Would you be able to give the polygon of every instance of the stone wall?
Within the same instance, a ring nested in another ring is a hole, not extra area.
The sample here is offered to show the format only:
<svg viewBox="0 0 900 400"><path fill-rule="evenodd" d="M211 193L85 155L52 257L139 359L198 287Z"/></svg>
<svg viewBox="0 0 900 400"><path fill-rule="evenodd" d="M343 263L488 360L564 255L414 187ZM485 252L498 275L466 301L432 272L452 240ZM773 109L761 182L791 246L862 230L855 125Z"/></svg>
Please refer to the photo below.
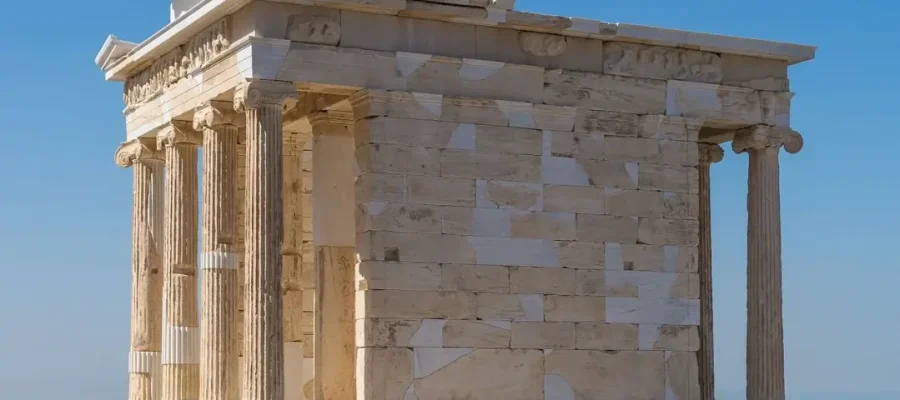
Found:
<svg viewBox="0 0 900 400"><path fill-rule="evenodd" d="M359 264L357 300L357 398L368 400L484 400L699 399L696 357L699 319L697 260L698 222L697 120L501 101L449 98L438 95L367 90L354 95L358 173L356 191Z"/></svg>

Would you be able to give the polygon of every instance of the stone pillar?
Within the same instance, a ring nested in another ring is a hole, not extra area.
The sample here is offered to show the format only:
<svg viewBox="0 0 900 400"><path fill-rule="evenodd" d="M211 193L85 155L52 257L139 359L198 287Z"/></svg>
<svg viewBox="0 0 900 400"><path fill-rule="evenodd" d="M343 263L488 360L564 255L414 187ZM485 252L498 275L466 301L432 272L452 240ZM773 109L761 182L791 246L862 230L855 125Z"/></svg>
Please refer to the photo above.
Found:
<svg viewBox="0 0 900 400"><path fill-rule="evenodd" d="M116 153L115 160L120 167L133 167L132 268L131 339L131 351L129 355L129 400L150 400L159 398L159 369L162 334L161 323L162 308L161 299L163 282L161 241L163 206L163 178L164 156L157 150L152 138L139 138L121 145Z"/></svg>
<svg viewBox="0 0 900 400"><path fill-rule="evenodd" d="M719 145L713 144L699 143L699 191L700 201L699 228L700 234L698 267L700 287L700 325L699 329L700 347L697 354L699 370L700 400L711 400L715 399L714 370L713 309L711 221L710 190L710 165L723 160L724 152Z"/></svg>
<svg viewBox="0 0 900 400"><path fill-rule="evenodd" d="M356 398L355 367L355 325L354 316L355 294L355 266L356 262L354 209L355 149L351 117L342 118L323 113L309 116L313 131L313 237L315 249L316 274L315 331L315 399L351 399Z"/></svg>
<svg viewBox="0 0 900 400"><path fill-rule="evenodd" d="M283 235L282 180L283 129L282 116L285 99L297 97L295 86L287 82L256 80L241 84L235 91L235 110L246 112L246 191L245 258L246 266L244 328L244 341L241 400L284 400L283 352L282 267L281 251Z"/></svg>
<svg viewBox="0 0 900 400"><path fill-rule="evenodd" d="M732 144L736 153L749 153L748 193L747 201L748 217L747 316L747 400L785 400L782 300L781 237L779 172L779 150L782 146L790 153L798 153L802 147L802 137L791 129L766 126L755 126L737 131Z"/></svg>
<svg viewBox="0 0 900 400"><path fill-rule="evenodd" d="M157 136L159 149L165 149L166 168L165 187L165 278L163 288L162 387L162 400L196 399L199 395L199 338L197 296L197 232L198 228L197 179L197 150L202 138L187 122L174 121Z"/></svg>
<svg viewBox="0 0 900 400"><path fill-rule="evenodd" d="M285 132L283 143L283 175L284 185L283 198L284 238L282 247L284 312L285 400L304 400L303 392L304 376L303 366L304 350L303 328L304 322L304 307L302 282L303 248L303 225L304 211L302 205L302 178L301 159L306 139L305 135L295 132Z"/></svg>
<svg viewBox="0 0 900 400"><path fill-rule="evenodd" d="M210 102L197 109L194 116L194 129L203 133L202 191L203 195L201 273L201 297L200 400L237 400L239 395L237 334L238 264L236 221L237 207L236 200L237 148L238 136L231 103Z"/></svg>

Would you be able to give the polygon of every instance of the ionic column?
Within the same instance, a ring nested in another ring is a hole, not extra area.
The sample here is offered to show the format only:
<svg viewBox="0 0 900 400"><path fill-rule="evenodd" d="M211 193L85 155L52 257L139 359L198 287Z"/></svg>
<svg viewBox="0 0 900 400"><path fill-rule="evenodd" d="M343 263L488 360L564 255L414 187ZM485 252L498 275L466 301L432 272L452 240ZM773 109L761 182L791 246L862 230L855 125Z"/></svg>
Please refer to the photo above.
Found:
<svg viewBox="0 0 900 400"><path fill-rule="evenodd" d="M355 273L356 254L355 250L354 189L355 148L350 119L343 119L322 112L309 117L313 132L313 238L315 249L316 274L315 331L315 399L342 399L351 400L356 397L355 378L355 339L354 335Z"/></svg>
<svg viewBox="0 0 900 400"><path fill-rule="evenodd" d="M244 341L241 400L284 400L283 332L282 268L281 249L283 236L282 177L283 132L282 115L285 100L298 96L294 85L288 82L256 80L240 85L235 92L235 110L246 112L246 144L247 160L246 169L245 282Z"/></svg>
<svg viewBox="0 0 900 400"><path fill-rule="evenodd" d="M238 138L237 126L233 124L234 114L231 103L209 102L196 110L194 117L194 129L203 133L202 193L203 197L201 271L201 295L200 400L235 400L239 399L237 332L238 275L237 270L240 256L237 252L237 236L236 229L237 205L236 201L237 147Z"/></svg>
<svg viewBox="0 0 900 400"><path fill-rule="evenodd" d="M197 152L202 136L191 128L190 123L174 121L157 135L158 147L165 150L166 167L165 188L165 276L163 292L162 395L163 400L193 400L199 397L199 339L197 293L197 251L198 209Z"/></svg>
<svg viewBox="0 0 900 400"><path fill-rule="evenodd" d="M161 296L163 282L161 241L163 206L163 177L164 155L156 150L155 138L139 138L121 145L114 156L119 167L133 167L132 268L131 337L131 350L129 356L129 400L151 400L159 398L159 368L162 337L161 320L162 311Z"/></svg>
<svg viewBox="0 0 900 400"><path fill-rule="evenodd" d="M282 249L283 271L284 325L285 400L304 400L303 389L304 338L303 333L304 306L302 280L302 270L303 224L304 212L302 204L302 179L301 158L307 136L296 132L285 132L283 142L283 173L284 187L283 196L284 236Z"/></svg>
<svg viewBox="0 0 900 400"><path fill-rule="evenodd" d="M700 325L699 329L700 345L698 355L700 394L701 400L713 400L715 396L714 387L713 315L712 258L711 231L710 180L710 165L722 161L724 153L720 145L699 143L699 181L700 211L699 218L700 234L698 267L700 290Z"/></svg>
<svg viewBox="0 0 900 400"><path fill-rule="evenodd" d="M781 239L779 169L779 149L783 146L790 153L798 153L802 147L802 137L791 129L766 126L756 126L738 131L732 144L735 153L749 152L748 196L747 205L748 209L747 292L747 400L785 400L782 300Z"/></svg>

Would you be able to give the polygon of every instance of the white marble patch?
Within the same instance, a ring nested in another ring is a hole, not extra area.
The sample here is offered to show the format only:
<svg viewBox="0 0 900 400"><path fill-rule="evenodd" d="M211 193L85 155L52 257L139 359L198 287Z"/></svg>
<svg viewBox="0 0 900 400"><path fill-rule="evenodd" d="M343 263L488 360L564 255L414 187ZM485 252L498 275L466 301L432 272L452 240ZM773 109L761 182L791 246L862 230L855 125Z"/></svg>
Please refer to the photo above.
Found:
<svg viewBox="0 0 900 400"><path fill-rule="evenodd" d="M572 17L574 18L570 18L573 24L568 28L563 31L565 32L576 32L590 34L598 34L600 22L599 21Z"/></svg>
<svg viewBox="0 0 900 400"><path fill-rule="evenodd" d="M419 328L409 341L409 346L414 347L442 347L443 341L443 328L446 323L446 320L431 319L423 319Z"/></svg>
<svg viewBox="0 0 900 400"><path fill-rule="evenodd" d="M575 158L553 157L544 156L542 159L542 171L543 183L548 184L568 185L579 186L590 186L589 178L585 170L577 162Z"/></svg>
<svg viewBox="0 0 900 400"><path fill-rule="evenodd" d="M438 94L420 93L416 93L412 93L413 97L419 106L433 114L435 116L439 117L442 113L443 95Z"/></svg>
<svg viewBox="0 0 900 400"><path fill-rule="evenodd" d="M511 236L511 218L512 211L506 210L483 208L472 208L475 228L474 234L478 236L499 237L505 238Z"/></svg>
<svg viewBox="0 0 900 400"><path fill-rule="evenodd" d="M604 254L605 259L604 264L606 270L624 270L624 263L621 249L621 245L618 243L605 243Z"/></svg>
<svg viewBox="0 0 900 400"><path fill-rule="evenodd" d="M507 265L556 267L560 266L559 255L553 241L540 239L477 237L473 236L468 238L471 246L476 250L476 263L486 265Z"/></svg>
<svg viewBox="0 0 900 400"><path fill-rule="evenodd" d="M553 132L548 130L544 130L542 138L542 156L552 156L552 146Z"/></svg>
<svg viewBox="0 0 900 400"><path fill-rule="evenodd" d="M486 79L504 67L505 63L501 62L489 61L473 59L463 59L458 75L462 79L468 81L478 81Z"/></svg>
<svg viewBox="0 0 900 400"><path fill-rule="evenodd" d="M167 326L163 328L161 363L165 365L184 364L199 364L199 358L200 332L198 327L187 327Z"/></svg>
<svg viewBox="0 0 900 400"><path fill-rule="evenodd" d="M674 273L678 272L678 266L679 252L680 250L678 246L664 246L664 272Z"/></svg>
<svg viewBox="0 0 900 400"><path fill-rule="evenodd" d="M418 397L415 391L414 382L411 382L410 385L404 395L403 400L418 400Z"/></svg>
<svg viewBox="0 0 900 400"><path fill-rule="evenodd" d="M489 320L483 320L479 322L481 322L487 325L488 325L502 329L509 330L511 330L511 321Z"/></svg>
<svg viewBox="0 0 900 400"><path fill-rule="evenodd" d="M366 203L367 211L370 216L377 216L381 214L386 208L389 202L383 201L371 201Z"/></svg>
<svg viewBox="0 0 900 400"><path fill-rule="evenodd" d="M432 59L432 55L428 54L401 52L397 52L396 57L396 66L398 70L404 78L408 78L413 73Z"/></svg>
<svg viewBox="0 0 900 400"><path fill-rule="evenodd" d="M627 162L624 166L629 177L636 186L639 180L639 164L635 162Z"/></svg>
<svg viewBox="0 0 900 400"><path fill-rule="evenodd" d="M414 376L416 379L426 377L475 350L468 348L414 348Z"/></svg>
<svg viewBox="0 0 900 400"><path fill-rule="evenodd" d="M128 371L132 373L142 373L151 374L160 365L160 352L135 352L133 351L129 353L129 360Z"/></svg>
<svg viewBox="0 0 900 400"><path fill-rule="evenodd" d="M516 321L544 321L544 296L540 294L518 294L520 304L524 312L524 316L522 317L515 318Z"/></svg>
<svg viewBox="0 0 900 400"><path fill-rule="evenodd" d="M487 11L487 17L485 20L486 23L491 24L496 24L506 22L507 11L502 9L488 8Z"/></svg>
<svg viewBox="0 0 900 400"><path fill-rule="evenodd" d="M544 375L544 400L575 400L575 396L574 391L570 384L562 376L553 374L555 375Z"/></svg>
<svg viewBox="0 0 900 400"><path fill-rule="evenodd" d="M699 299L659 299L607 297L605 301L607 323L653 324L699 326Z"/></svg>
<svg viewBox="0 0 900 400"><path fill-rule="evenodd" d="M653 350L661 334L661 325L657 324L640 324L639 327L638 336L639 350Z"/></svg>
<svg viewBox="0 0 900 400"><path fill-rule="evenodd" d="M476 126L473 124L464 123L458 125L451 134L450 140L447 145L447 149L476 150Z"/></svg>
<svg viewBox="0 0 900 400"><path fill-rule="evenodd" d="M534 128L535 126L535 121L532 113L533 107L530 103L525 103L497 100L496 102L499 108L503 111L509 122L509 127Z"/></svg>
<svg viewBox="0 0 900 400"><path fill-rule="evenodd" d="M284 381L284 400L300 400L304 399L303 386L305 382L301 379L304 375L304 354L302 342L284 342L284 374L286 378Z"/></svg>

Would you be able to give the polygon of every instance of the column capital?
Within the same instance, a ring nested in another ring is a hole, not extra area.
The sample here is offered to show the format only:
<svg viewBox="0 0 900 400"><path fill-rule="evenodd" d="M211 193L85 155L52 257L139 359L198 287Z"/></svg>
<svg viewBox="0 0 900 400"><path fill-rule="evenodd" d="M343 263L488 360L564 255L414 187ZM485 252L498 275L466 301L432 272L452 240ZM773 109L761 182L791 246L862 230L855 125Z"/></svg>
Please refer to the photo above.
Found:
<svg viewBox="0 0 900 400"><path fill-rule="evenodd" d="M221 101L207 101L199 106L195 109L193 120L193 129L200 132L203 128L207 128L211 129L215 126L222 125L236 125L243 118L235 118L235 112L232 103Z"/></svg>
<svg viewBox="0 0 900 400"><path fill-rule="evenodd" d="M268 80L252 80L241 83L235 90L234 103L234 111L243 112L247 109L254 109L266 106L270 106L284 108L286 101L298 98L298 93L296 88L292 82Z"/></svg>
<svg viewBox="0 0 900 400"><path fill-rule="evenodd" d="M118 166L125 168L130 167L135 163L148 162L164 162L164 154L158 151L154 138L142 137L120 144L115 153L115 161Z"/></svg>
<svg viewBox="0 0 900 400"><path fill-rule="evenodd" d="M202 142L202 135L193 129L193 123L185 121L171 121L169 125L163 128L157 135L157 146L159 149L180 144L199 146Z"/></svg>
<svg viewBox="0 0 900 400"><path fill-rule="evenodd" d="M724 150L718 144L704 143L698 143L698 147L699 161L702 164L711 164L720 162L724 157Z"/></svg>
<svg viewBox="0 0 900 400"><path fill-rule="evenodd" d="M758 150L769 147L777 148L784 147L787 152L793 154L797 153L803 148L803 141L802 137L798 132L786 127L778 127L763 125L757 125L738 130L735 134L732 144L732 148L735 153L739 154L753 150Z"/></svg>
<svg viewBox="0 0 900 400"><path fill-rule="evenodd" d="M352 112L330 111L316 112L309 115L308 119L314 135L352 135L352 130L347 127L354 124Z"/></svg>

